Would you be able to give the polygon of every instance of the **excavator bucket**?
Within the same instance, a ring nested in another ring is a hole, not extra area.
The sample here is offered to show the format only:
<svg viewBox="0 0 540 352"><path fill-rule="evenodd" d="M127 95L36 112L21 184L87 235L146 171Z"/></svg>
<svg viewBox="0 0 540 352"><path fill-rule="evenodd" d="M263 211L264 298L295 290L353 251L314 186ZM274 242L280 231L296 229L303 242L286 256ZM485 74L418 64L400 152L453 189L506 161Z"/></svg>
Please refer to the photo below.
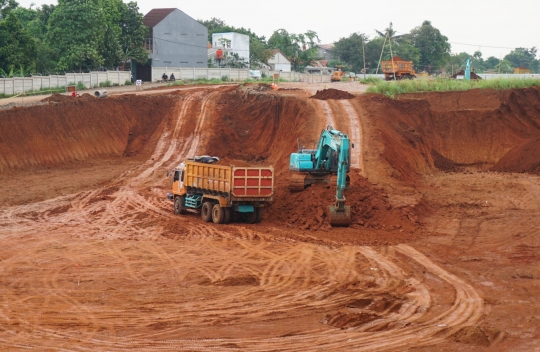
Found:
<svg viewBox="0 0 540 352"><path fill-rule="evenodd" d="M334 227L339 227L337 226L345 227L350 226L351 222L350 206L329 206L329 210L328 214L330 225Z"/></svg>

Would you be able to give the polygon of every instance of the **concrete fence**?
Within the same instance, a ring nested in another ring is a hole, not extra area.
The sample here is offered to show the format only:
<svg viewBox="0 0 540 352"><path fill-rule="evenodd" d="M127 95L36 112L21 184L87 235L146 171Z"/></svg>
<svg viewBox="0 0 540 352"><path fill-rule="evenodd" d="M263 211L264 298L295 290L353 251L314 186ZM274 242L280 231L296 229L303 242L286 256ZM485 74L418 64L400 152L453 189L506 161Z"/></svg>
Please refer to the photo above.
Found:
<svg viewBox="0 0 540 352"><path fill-rule="evenodd" d="M67 73L64 75L38 76L28 77L0 78L0 94L12 95L32 91L37 91L43 89L56 88L73 84L77 85L80 81L88 88L99 86L99 84L108 81L112 84L124 85L127 80L131 80L131 73L128 71L95 71L88 73Z"/></svg>
<svg viewBox="0 0 540 352"><path fill-rule="evenodd" d="M152 82L160 81L164 72L169 76L173 73L176 80L217 79L222 79L225 75L229 80L236 81L243 81L250 78L249 69L217 68L202 68L158 67L152 67ZM309 74L294 72L288 72L264 70L259 70L268 77L272 77L275 74L279 74L280 79L292 82L330 82L330 76L321 74Z"/></svg>

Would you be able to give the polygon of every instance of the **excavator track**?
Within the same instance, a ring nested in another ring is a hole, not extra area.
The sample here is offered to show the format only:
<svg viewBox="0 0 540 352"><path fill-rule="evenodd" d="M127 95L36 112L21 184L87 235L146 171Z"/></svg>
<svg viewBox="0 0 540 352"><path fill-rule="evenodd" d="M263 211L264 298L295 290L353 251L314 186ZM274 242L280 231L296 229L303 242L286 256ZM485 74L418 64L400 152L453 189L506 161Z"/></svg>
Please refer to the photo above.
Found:
<svg viewBox="0 0 540 352"><path fill-rule="evenodd" d="M306 174L294 173L289 176L288 183L288 187L291 193L292 192L300 192L304 190L306 186L305 185Z"/></svg>

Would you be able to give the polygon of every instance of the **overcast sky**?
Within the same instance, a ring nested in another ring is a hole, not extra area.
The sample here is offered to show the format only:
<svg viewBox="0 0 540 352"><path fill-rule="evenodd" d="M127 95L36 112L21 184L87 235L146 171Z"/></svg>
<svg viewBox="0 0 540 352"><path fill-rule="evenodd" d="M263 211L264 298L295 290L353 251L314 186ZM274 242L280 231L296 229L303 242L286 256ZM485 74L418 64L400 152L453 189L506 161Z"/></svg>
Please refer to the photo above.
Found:
<svg viewBox="0 0 540 352"><path fill-rule="evenodd" d="M264 35L268 39L275 30L283 28L292 33L300 33L310 30L317 32L322 44L332 43L355 32L365 33L372 38L375 34L375 29L383 31L391 21L395 30L399 33L406 33L427 19L447 37L451 43L453 53L482 51L484 59L490 56L503 57L516 47L540 47L540 0L453 0L449 1L433 0L384 0L380 1L348 0L271 0L265 1L243 0L210 0L188 1L160 0L138 0L139 10L145 14L153 8L178 8L193 18L206 20L214 17L224 20L227 24L237 27L249 28L259 36ZM33 3L39 6L43 4L57 4L57 0L17 0L21 6L28 7Z"/></svg>

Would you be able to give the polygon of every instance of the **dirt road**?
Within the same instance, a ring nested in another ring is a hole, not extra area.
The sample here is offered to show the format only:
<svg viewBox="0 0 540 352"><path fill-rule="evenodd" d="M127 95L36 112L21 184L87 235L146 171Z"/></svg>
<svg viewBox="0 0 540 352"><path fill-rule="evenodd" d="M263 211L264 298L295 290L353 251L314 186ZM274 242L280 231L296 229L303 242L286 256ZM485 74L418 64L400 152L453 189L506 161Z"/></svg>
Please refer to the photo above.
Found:
<svg viewBox="0 0 540 352"><path fill-rule="evenodd" d="M398 102L376 96L363 96L348 100L316 100L310 90L262 91L251 87L217 87L175 91L143 99L129 95L105 100L65 100L0 112L0 182L3 196L0 203L0 281L0 346L5 350L37 349L44 350L242 350L265 351L317 350L537 350L540 306L538 295L538 219L540 189L536 172L521 174L496 171L497 163L512 151L519 158L519 149L535 136L531 130L539 117L538 90L473 96L414 96ZM185 158L202 154L219 155L225 162L271 164L276 167L276 195L261 224L208 225L198 214L175 215L165 197L170 181L164 174ZM295 149L297 137L316 140L322 128L329 124L347 133L355 145L352 156L351 188L346 195L353 212L353 225L347 229L333 229L317 217L317 210L331 203L334 190L319 186L291 196L286 187L288 156ZM481 124L470 110L477 106L477 113L499 118L486 129L506 139L485 138L486 144L474 139L475 149L462 148L461 142L472 138L469 126ZM444 126L448 115L453 115L453 126ZM55 129L36 128L36 120ZM526 127L507 125L514 119ZM516 101L528 109L513 108ZM505 168L517 162L506 159Z"/></svg>

